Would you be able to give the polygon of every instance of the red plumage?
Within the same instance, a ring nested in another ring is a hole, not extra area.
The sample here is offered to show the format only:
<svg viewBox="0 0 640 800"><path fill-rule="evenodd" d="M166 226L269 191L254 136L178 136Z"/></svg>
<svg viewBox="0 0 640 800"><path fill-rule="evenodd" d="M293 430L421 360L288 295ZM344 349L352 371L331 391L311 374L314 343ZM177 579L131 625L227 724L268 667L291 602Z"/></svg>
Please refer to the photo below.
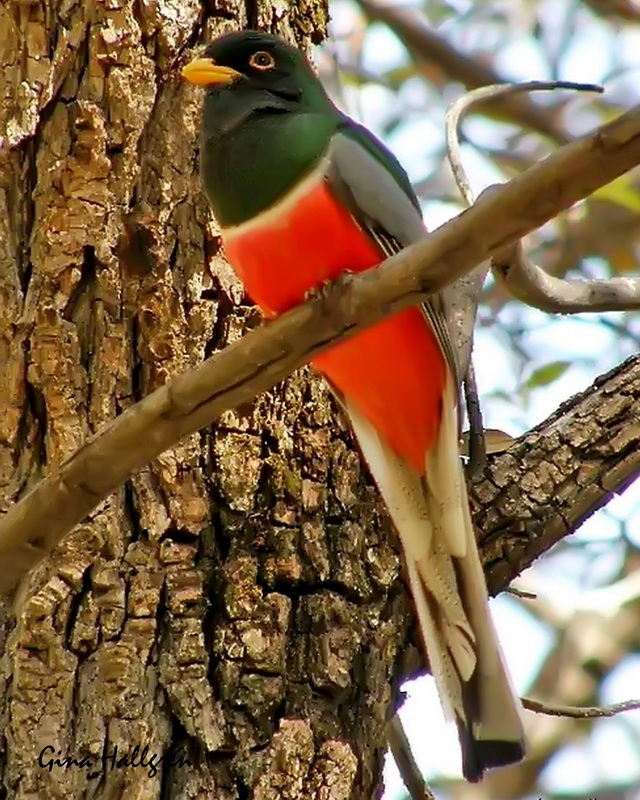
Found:
<svg viewBox="0 0 640 800"><path fill-rule="evenodd" d="M432 331L420 310L413 308L394 315L316 357L312 363L341 393L352 401L397 454L420 475L425 471L425 454L433 445L439 425L445 377L444 358ZM308 291L338 277L346 271L359 272L375 266L384 258L370 237L362 231L348 211L334 197L321 177L289 203L286 198L277 206L245 225L222 231L226 253L252 299L267 316L273 317L303 302Z"/></svg>

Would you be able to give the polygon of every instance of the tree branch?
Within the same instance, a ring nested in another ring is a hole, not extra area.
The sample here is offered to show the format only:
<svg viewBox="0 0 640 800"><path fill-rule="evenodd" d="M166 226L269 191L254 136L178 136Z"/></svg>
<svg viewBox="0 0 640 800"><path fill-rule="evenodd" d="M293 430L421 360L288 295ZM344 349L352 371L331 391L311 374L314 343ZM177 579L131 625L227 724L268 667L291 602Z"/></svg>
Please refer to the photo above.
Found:
<svg viewBox="0 0 640 800"><path fill-rule="evenodd" d="M622 492L640 473L640 427L637 410L640 405L640 356L636 355L597 379L592 386L564 403L546 420L516 441L506 452L488 456L484 479L469 485L470 500L475 523L482 532L480 542L490 593L497 594L543 553L578 527L597 510L607 504L614 494Z"/></svg>
<svg viewBox="0 0 640 800"><path fill-rule="evenodd" d="M490 66L476 58L472 58L459 52L452 44L432 30L422 13L414 9L375 0L357 0L370 19L384 23L393 30L417 61L434 65L443 71L448 79L459 81L468 89L475 89L492 84L504 84L508 81ZM516 123L526 129L530 129L550 138L558 144L565 144L571 138L558 122L560 106L550 109L539 106L526 97L502 97L487 103L484 112Z"/></svg>
<svg viewBox="0 0 640 800"><path fill-rule="evenodd" d="M297 308L258 331L254 331L194 369L176 377L108 425L28 493L6 513L0 525L0 555L3 560L0 591L7 592L67 533L132 473L185 436L208 425L225 410L248 401L269 388L325 348L396 311L416 303L459 278L487 257L511 244L601 186L640 163L640 106L585 137L564 147L477 203L424 239L384 262L379 269L343 279L316 299Z"/></svg>
<svg viewBox="0 0 640 800"><path fill-rule="evenodd" d="M522 302L549 313L570 313L615 311L640 309L640 277L617 277L606 279L561 279L550 275L528 258L521 243L517 243L494 254L491 260L491 267L495 278L511 295Z"/></svg>
<svg viewBox="0 0 640 800"><path fill-rule="evenodd" d="M640 22L640 6L636 0L583 0L584 3L592 9L592 11L600 16L609 20L622 20L626 22Z"/></svg>
<svg viewBox="0 0 640 800"><path fill-rule="evenodd" d="M562 705L554 705L535 700L531 698L522 698L522 703L525 708L534 712L550 716L566 717L576 719L587 719L612 717L625 712L640 709L640 699L634 699L625 701L607 706L601 706L582 707Z"/></svg>
<svg viewBox="0 0 640 800"><path fill-rule="evenodd" d="M437 800L425 782L415 759L409 742L398 714L397 713L389 723L387 737L390 750L411 800Z"/></svg>
<svg viewBox="0 0 640 800"><path fill-rule="evenodd" d="M617 277L609 279L577 279L565 280L549 275L526 256L523 246L519 241L492 255L491 264L494 277L516 299L550 313L568 313L634 310L640 308L640 278ZM448 112L446 122L447 153L456 184L467 204L471 205L475 199L460 157L459 130L465 115L476 105L485 103L488 99L523 91L559 89L572 89L580 91L602 91L600 86L562 82L541 82L537 81L509 86L487 86L469 93L456 102ZM495 191L496 186L486 188L485 192Z"/></svg>

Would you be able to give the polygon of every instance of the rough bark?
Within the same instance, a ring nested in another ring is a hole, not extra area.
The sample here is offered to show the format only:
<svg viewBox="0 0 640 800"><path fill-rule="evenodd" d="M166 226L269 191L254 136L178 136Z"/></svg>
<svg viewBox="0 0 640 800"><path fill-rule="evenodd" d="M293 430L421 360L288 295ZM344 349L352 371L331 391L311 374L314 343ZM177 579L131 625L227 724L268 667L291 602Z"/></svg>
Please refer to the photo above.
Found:
<svg viewBox="0 0 640 800"><path fill-rule="evenodd" d="M2 785L6 797L230 797L370 797L378 780L387 711L395 689L394 666L407 634L406 602L396 582L397 560L344 428L332 429L328 395L318 381L300 373L251 409L227 414L218 426L166 453L102 505L31 578L18 606L17 625L8 606L3 616ZM217 238L200 196L195 140L201 98L177 79L173 65L181 50L232 25L261 24L305 43L323 34L327 9L310 1L298 5L222 3L202 14L200 3L110 1L106 3L4 4L0 10L2 109L1 316L2 365L0 470L5 508L39 475L56 468L90 433L175 373L257 324L256 312L245 306L231 313L242 296L219 255ZM175 760L183 753L193 764L154 769L100 763L102 755L130 755L136 743ZM147 232L146 251L131 254L125 245L132 218ZM83 766L43 768L37 758L47 744L54 748L41 758L85 759Z"/></svg>
<svg viewBox="0 0 640 800"><path fill-rule="evenodd" d="M29 579L15 608L3 607L0 712L3 727L1 796L12 798L312 798L370 800L379 784L387 718L395 704L411 638L411 617L390 529L345 427L321 382L303 370L251 406L225 414L218 424L166 453L101 505ZM172 376L259 323L220 255L218 237L200 196L195 143L199 96L178 81L173 67L182 50L230 26L261 25L307 43L324 32L326 9L315 2L246 4L228 0L202 7L194 0L116 0L48 3L9 2L0 7L0 112L2 145L0 171L0 478L5 508L42 474L55 469L88 435ZM599 477L608 456L604 432L591 462L582 468L565 442L537 455L531 470L531 510L536 508L536 486L569 475ZM509 510L509 483L521 466L498 459L491 480L478 486L476 500ZM510 536L493 538L488 553L493 587L500 588L513 573ZM542 542L565 533L538 517L540 534L523 548L534 558ZM148 746L147 766L114 764L137 746ZM146 233L145 249L131 253L128 234L132 221ZM157 770L148 764L151 753L167 757ZM68 766L44 766L56 756ZM578 520L567 514L567 529Z"/></svg>
<svg viewBox="0 0 640 800"><path fill-rule="evenodd" d="M520 439L507 452L489 457L485 476L471 487L471 503L475 521L482 533L481 548L489 588L494 594L505 588L514 577L554 544L577 529L584 521L637 478L640 468L640 357L634 356L600 377L584 392L563 403L553 415Z"/></svg>

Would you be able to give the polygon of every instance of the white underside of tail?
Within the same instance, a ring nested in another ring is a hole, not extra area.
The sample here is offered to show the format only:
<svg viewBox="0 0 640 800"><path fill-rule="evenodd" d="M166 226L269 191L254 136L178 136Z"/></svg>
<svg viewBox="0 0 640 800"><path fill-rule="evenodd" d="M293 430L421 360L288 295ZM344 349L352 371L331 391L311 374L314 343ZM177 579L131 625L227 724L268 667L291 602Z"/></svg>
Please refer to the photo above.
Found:
<svg viewBox="0 0 640 800"><path fill-rule="evenodd" d="M374 428L347 399L346 405L355 433L400 537L421 631L445 713L468 722L475 739L517 741L523 738L520 704L512 689L489 611L485 580L479 559L471 521L463 469L459 455L456 398L452 382L449 378L443 399L443 412L437 442L425 458L425 476L418 476L381 440ZM463 682L467 682L478 668L474 684L478 690L479 717L471 723L463 702Z"/></svg>

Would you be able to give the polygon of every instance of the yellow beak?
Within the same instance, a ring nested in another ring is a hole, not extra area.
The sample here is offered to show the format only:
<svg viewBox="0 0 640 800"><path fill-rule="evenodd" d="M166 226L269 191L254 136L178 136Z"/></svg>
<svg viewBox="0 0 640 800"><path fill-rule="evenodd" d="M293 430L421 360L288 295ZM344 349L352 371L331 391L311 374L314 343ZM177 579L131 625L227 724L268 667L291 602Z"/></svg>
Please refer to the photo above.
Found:
<svg viewBox="0 0 640 800"><path fill-rule="evenodd" d="M200 57L194 59L182 69L181 74L185 79L194 84L208 87L229 85L234 81L242 77L241 73L229 67L216 64L211 58Z"/></svg>

